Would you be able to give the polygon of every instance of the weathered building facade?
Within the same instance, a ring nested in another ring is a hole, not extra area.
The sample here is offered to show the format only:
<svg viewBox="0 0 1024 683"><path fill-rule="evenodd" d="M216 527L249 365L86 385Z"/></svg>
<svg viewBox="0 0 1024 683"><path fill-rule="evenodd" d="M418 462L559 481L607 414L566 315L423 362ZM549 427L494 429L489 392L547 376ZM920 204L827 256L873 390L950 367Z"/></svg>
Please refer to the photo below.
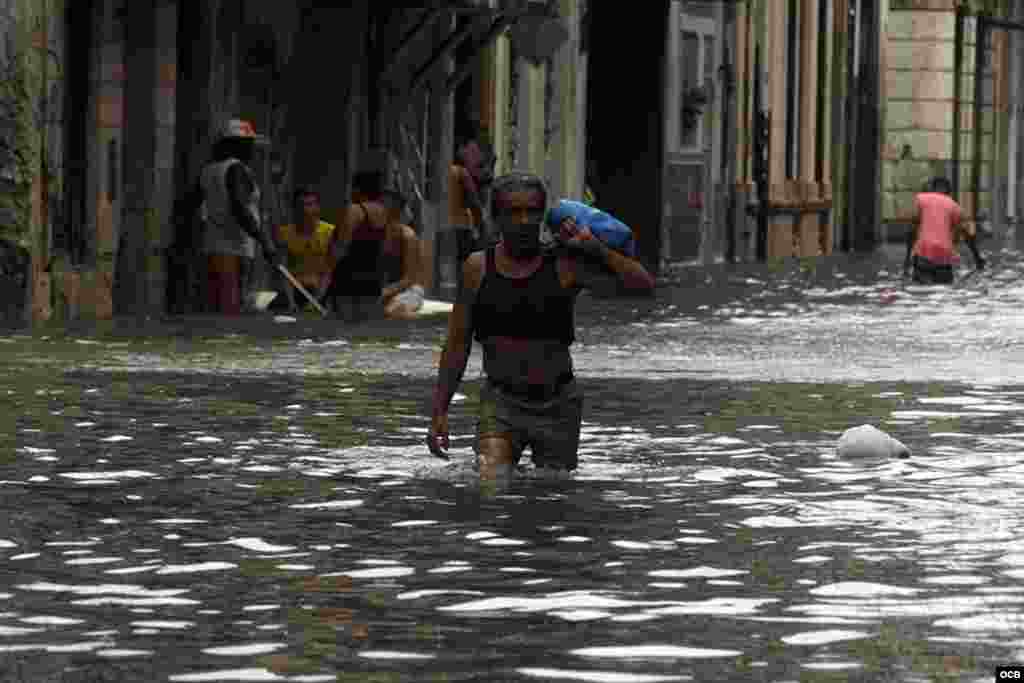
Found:
<svg viewBox="0 0 1024 683"><path fill-rule="evenodd" d="M457 121L471 119L496 152L498 172L522 168L542 174L559 197L581 197L586 182L603 207L633 227L644 263L653 270L671 262L811 257L900 238L912 195L937 172L952 177L968 214L996 227L1015 224L1022 203L1021 78L1024 73L1024 7L1006 0L959 2L952 0L657 0L628 6L579 0L435 2L407 8L378 3L147 0L0 0L0 67L0 265L4 315L37 320L196 311L203 280L194 226L174 220L175 207L208 157L216 124L230 115L248 118L265 138L256 162L268 220L286 220L291 188L302 182L320 186L327 221L348 202L350 177L359 165L382 158L412 198L412 214L432 267L434 292L443 296L453 280L452 250L447 243L447 179Z"/></svg>
<svg viewBox="0 0 1024 683"><path fill-rule="evenodd" d="M516 41L504 36L524 18L575 36L571 45L579 47L578 3L525 0L433 2L414 7L365 1L340 4L314 1L218 0L200 3L169 0L4 0L0 5L6 77L0 93L0 183L0 234L6 258L1 275L18 281L18 291L6 286L4 311L23 319L107 318L113 315L197 311L203 279L201 259L196 258L198 226L176 219L175 208L209 156L217 124L232 115L251 120L263 138L254 168L263 188L264 216L271 221L287 219L290 189L301 182L319 185L328 221L348 202L351 174L361 165L384 162L413 199L413 218L430 258L447 221L447 170L452 158L456 91L471 83L497 147L517 142L514 164L545 172L562 192L574 193L578 176L575 89L558 119L548 112L543 121L568 120L566 125L537 124L536 109L553 99L535 64L545 61L572 86L577 59L544 53L527 66L508 55ZM513 73L530 71L523 86L514 86ZM565 24L558 14L577 18ZM488 49L499 36L503 46Z"/></svg>
<svg viewBox="0 0 1024 683"><path fill-rule="evenodd" d="M639 47L626 58L615 56L645 84L640 106L633 102L640 85L629 87L629 107L615 109L616 120L601 113L602 103L622 97L621 84L598 83L589 95L587 159L596 162L604 187L603 207L632 219L649 266L681 262L747 261L823 255L855 244L852 236L877 219L869 210L847 216L845 196L870 194L878 202L877 173L879 143L878 74L879 14L871 0L674 0L623 9L596 10L591 39L597 46L630 28ZM591 84L612 66L612 56L597 48L590 57ZM851 157L850 149L874 149L873 155ZM609 140L617 129L627 142ZM857 174L847 172L851 163L859 165Z"/></svg>
<svg viewBox="0 0 1024 683"><path fill-rule="evenodd" d="M906 228L905 215L911 209L913 197L934 174L948 177L954 185L954 193L969 220L999 233L1019 215L1021 174L1018 161L1021 151L1020 134L1021 78L1024 72L1020 45L1024 45L1024 9L1018 3L1002 1L958 2L951 0L891 0L884 33L885 143L882 148L883 239L899 239Z"/></svg>
<svg viewBox="0 0 1024 683"><path fill-rule="evenodd" d="M730 172L734 193L726 221L725 252L730 259L746 260L818 256L833 252L837 224L836 181L843 159L835 154L856 132L841 126L845 100L840 77L847 63L846 48L848 6L841 0L809 0L753 1L736 4L734 21L728 33L735 73L734 102L729 114L738 136L732 143Z"/></svg>
<svg viewBox="0 0 1024 683"><path fill-rule="evenodd" d="M662 261L736 261L824 255L836 250L870 250L883 241L902 240L913 196L933 174L950 176L969 218L996 229L1016 223L1022 191L1020 118L1024 65L1024 5L1000 0L740 0L727 3L697 0L674 0L668 11L665 59L665 149L661 254Z"/></svg>

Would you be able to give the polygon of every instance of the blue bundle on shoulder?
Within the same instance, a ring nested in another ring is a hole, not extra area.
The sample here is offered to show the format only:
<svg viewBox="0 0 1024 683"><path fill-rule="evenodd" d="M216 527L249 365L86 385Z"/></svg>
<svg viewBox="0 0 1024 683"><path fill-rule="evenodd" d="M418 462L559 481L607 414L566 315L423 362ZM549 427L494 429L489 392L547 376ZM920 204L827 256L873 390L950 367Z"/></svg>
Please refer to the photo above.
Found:
<svg viewBox="0 0 1024 683"><path fill-rule="evenodd" d="M561 199L556 206L550 209L547 214L547 223L556 234L561 223L568 218L573 218L577 225L589 227L591 233L609 247L631 257L635 257L636 247L631 229L626 225L611 215L603 211L573 200Z"/></svg>

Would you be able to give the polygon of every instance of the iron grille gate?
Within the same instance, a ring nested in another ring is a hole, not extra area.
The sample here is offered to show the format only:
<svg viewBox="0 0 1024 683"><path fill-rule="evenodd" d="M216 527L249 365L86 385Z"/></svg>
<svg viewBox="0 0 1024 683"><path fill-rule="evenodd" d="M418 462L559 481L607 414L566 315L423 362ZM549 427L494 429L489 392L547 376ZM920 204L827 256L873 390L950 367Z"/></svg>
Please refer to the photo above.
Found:
<svg viewBox="0 0 1024 683"><path fill-rule="evenodd" d="M962 89L964 55L970 23L974 25L974 80L971 104L972 122L970 188L973 200L973 220L977 223L984 213L979 210L980 194L983 190L982 164L984 163L983 138L985 131L985 109L994 114L994 81L991 60L993 49L990 40L995 29L1017 32L1024 32L1024 24L994 17L983 12L972 15L966 7L958 4L956 12L954 66L953 137L952 154L952 183L955 197L961 202L962 124L963 94ZM991 195L995 190L994 173L989 172L987 188ZM993 219L998 215L993 200ZM990 158L989 162L994 172L995 160ZM992 121L993 137L996 132L994 117ZM1016 64L1011 60L1011 75ZM1010 178L1008 182L1016 182L1016 178ZM1016 140L1011 140L1011 144L1018 144Z"/></svg>

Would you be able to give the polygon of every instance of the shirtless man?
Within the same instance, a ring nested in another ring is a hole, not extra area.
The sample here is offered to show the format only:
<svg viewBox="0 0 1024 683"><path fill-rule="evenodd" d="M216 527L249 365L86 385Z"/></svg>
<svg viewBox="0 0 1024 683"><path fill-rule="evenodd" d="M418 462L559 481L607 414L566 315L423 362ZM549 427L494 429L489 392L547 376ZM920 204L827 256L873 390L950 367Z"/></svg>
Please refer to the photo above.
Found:
<svg viewBox="0 0 1024 683"><path fill-rule="evenodd" d="M654 280L639 262L606 247L587 230L566 222L561 227L561 248L542 250L540 237L548 203L548 191L541 178L528 174L511 174L495 180L492 195L492 216L502 238L494 247L472 253L464 262L465 284L450 316L447 341L441 358L427 446L434 455L446 459L449 446L448 419L449 404L463 376L475 335L483 348L483 367L487 379L481 391L476 449L481 480L508 478L528 445L535 467L566 471L576 470L583 396L575 381L569 348L574 340L574 307L576 295L595 278L606 277L590 261L602 262L628 289L650 293Z"/></svg>

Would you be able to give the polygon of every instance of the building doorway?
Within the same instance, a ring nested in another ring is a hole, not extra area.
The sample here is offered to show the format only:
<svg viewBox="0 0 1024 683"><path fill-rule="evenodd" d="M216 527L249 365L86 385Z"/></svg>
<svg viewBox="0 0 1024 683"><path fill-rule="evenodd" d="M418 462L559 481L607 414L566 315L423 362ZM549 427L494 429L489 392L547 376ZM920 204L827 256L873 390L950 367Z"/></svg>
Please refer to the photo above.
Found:
<svg viewBox="0 0 1024 683"><path fill-rule="evenodd" d="M714 189L718 183L716 159L721 152L715 145L719 129L717 76L721 62L722 46L723 4L718 2L683 0L672 4L669 25L666 137L664 213L663 220L663 258L670 262L715 259L714 233L716 203Z"/></svg>

